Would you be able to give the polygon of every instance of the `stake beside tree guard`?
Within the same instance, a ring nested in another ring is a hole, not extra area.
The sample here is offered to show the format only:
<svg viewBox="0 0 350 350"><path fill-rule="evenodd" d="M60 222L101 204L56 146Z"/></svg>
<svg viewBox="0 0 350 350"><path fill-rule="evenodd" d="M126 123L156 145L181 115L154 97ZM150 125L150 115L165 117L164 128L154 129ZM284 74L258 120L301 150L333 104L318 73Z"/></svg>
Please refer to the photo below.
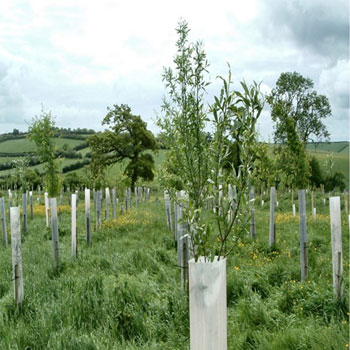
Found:
<svg viewBox="0 0 350 350"><path fill-rule="evenodd" d="M90 207L90 189L85 189L85 214L86 232L87 242L89 246L92 244L91 229Z"/></svg>
<svg viewBox="0 0 350 350"><path fill-rule="evenodd" d="M12 257L12 277L14 288L14 297L17 304L21 304L23 302L24 298L23 275L22 266L21 236L20 231L20 212L19 207L10 207L10 217L11 235Z"/></svg>
<svg viewBox="0 0 350 350"><path fill-rule="evenodd" d="M23 232L26 233L27 233L27 198L26 193L22 193L22 205L23 223Z"/></svg>
<svg viewBox="0 0 350 350"><path fill-rule="evenodd" d="M3 237L3 243L6 248L8 245L7 232L6 221L5 206L5 202L4 197L1 197L0 200L0 208L1 222Z"/></svg>
<svg viewBox="0 0 350 350"><path fill-rule="evenodd" d="M250 204L250 208L251 222L250 229L251 239L254 240L256 239L256 233L255 216L254 201L255 199L254 188L253 185L250 189L249 196Z"/></svg>
<svg viewBox="0 0 350 350"><path fill-rule="evenodd" d="M96 193L96 229L102 228L101 227L101 192L99 189Z"/></svg>
<svg viewBox="0 0 350 350"><path fill-rule="evenodd" d="M342 299L344 294L343 279L343 268L342 245L341 218L341 210L340 197L330 197L329 201L330 203L330 215L331 231L332 253L333 280L334 294L337 299Z"/></svg>
<svg viewBox="0 0 350 350"><path fill-rule="evenodd" d="M188 234L184 234L179 240L179 244L181 248L180 260L181 274L181 278L182 284L184 289L188 292L188 262L190 258L190 237Z"/></svg>
<svg viewBox="0 0 350 350"><path fill-rule="evenodd" d="M58 233L57 212L57 207L56 198L50 198L51 219L52 231L52 237L53 257L53 266L56 267L59 263L59 237Z"/></svg>
<svg viewBox="0 0 350 350"><path fill-rule="evenodd" d="M31 191L29 192L30 204L30 210L31 220L33 220L33 192Z"/></svg>
<svg viewBox="0 0 350 350"><path fill-rule="evenodd" d="M114 187L112 190L112 205L113 219L116 219L117 215L116 217L116 190Z"/></svg>
<svg viewBox="0 0 350 350"><path fill-rule="evenodd" d="M108 220L109 218L109 210L110 196L110 192L108 187L106 188L105 189L105 204L106 202L105 209L105 220Z"/></svg>
<svg viewBox="0 0 350 350"><path fill-rule="evenodd" d="M269 235L269 246L271 247L275 242L275 229L274 214L275 196L275 187L271 187L270 190L270 216Z"/></svg>
<svg viewBox="0 0 350 350"><path fill-rule="evenodd" d="M299 210L299 214L300 236L300 252L301 274L301 280L304 281L307 275L308 265L307 239L306 218L306 207L305 190L299 190L298 192Z"/></svg>
<svg viewBox="0 0 350 350"><path fill-rule="evenodd" d="M9 198L9 208L11 208L13 206L12 203L12 194L11 190L8 190ZM9 211L9 221L10 219L10 210Z"/></svg>
<svg viewBox="0 0 350 350"><path fill-rule="evenodd" d="M49 202L48 193L46 192L45 191L44 196L45 210L46 226L47 227L49 227Z"/></svg>
<svg viewBox="0 0 350 350"><path fill-rule="evenodd" d="M74 260L77 256L77 241L76 222L77 215L76 204L76 194L72 194L71 201L71 224L72 244L72 257ZM86 197L85 200L86 202Z"/></svg>

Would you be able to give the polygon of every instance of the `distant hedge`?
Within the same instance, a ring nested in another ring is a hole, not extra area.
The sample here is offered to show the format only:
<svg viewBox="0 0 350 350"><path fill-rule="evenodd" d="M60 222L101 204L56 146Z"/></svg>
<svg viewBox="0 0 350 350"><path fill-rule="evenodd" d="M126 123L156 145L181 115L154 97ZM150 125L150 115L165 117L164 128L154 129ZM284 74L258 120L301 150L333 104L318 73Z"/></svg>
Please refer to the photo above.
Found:
<svg viewBox="0 0 350 350"><path fill-rule="evenodd" d="M75 146L74 148L73 146L73 150L77 151L88 147L89 146L88 142L84 142L80 144Z"/></svg>
<svg viewBox="0 0 350 350"><path fill-rule="evenodd" d="M75 170L82 168L86 165L90 164L90 159L85 159L81 161L79 161L77 162L66 166L62 168L62 173L66 173L70 171Z"/></svg>

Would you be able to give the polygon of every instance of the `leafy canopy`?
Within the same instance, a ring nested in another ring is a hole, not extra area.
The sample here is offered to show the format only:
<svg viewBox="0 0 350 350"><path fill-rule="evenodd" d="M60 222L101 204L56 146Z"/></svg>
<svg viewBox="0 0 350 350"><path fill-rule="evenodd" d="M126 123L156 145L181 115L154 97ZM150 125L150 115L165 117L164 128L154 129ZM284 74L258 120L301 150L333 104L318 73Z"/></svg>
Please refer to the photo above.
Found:
<svg viewBox="0 0 350 350"><path fill-rule="evenodd" d="M139 177L148 180L153 180L154 161L152 155L143 153L145 150L157 150L157 142L152 132L147 129L147 124L142 120L140 116L133 115L129 106L124 104L119 105L114 105L113 108L107 108L108 112L102 121L102 125L107 125L109 129L101 133L95 134L89 137L89 142L92 152L92 163L94 169L102 169L109 166L126 159L130 160L124 172L130 177L132 189Z"/></svg>
<svg viewBox="0 0 350 350"><path fill-rule="evenodd" d="M324 138L328 138L329 134L322 120L331 116L331 108L328 99L325 95L318 95L317 92L312 90L314 86L313 82L310 78L306 78L296 72L286 72L281 74L276 83L276 87L272 91L267 100L271 106L271 114L272 118L275 123L275 142L286 143L288 138L289 119L292 119L294 125L300 140L303 144L315 137L318 139Z"/></svg>

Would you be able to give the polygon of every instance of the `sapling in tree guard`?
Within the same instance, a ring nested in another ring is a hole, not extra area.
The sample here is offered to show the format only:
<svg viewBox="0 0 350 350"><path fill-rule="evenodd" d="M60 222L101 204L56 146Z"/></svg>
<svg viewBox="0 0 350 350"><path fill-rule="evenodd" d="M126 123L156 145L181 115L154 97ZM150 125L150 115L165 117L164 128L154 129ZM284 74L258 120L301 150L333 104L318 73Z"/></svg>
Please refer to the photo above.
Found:
<svg viewBox="0 0 350 350"><path fill-rule="evenodd" d="M72 245L72 257L74 260L77 256L77 236L76 223L77 215L76 210L77 212L76 201L76 194L72 194L71 203L71 225ZM85 202L86 204L86 200L85 198Z"/></svg>
<svg viewBox="0 0 350 350"><path fill-rule="evenodd" d="M332 253L333 281L334 296L338 299L342 299L344 294L343 277L343 261L342 242L341 219L341 210L340 197L339 196L335 197L329 197L330 207L330 217L331 231Z"/></svg>
<svg viewBox="0 0 350 350"><path fill-rule="evenodd" d="M12 257L12 277L14 288L14 294L15 300L17 304L21 304L24 299L23 274L22 269L22 255L21 244L20 221L20 212L19 207L10 207L10 217L11 235Z"/></svg>
<svg viewBox="0 0 350 350"><path fill-rule="evenodd" d="M181 21L178 26L177 54L174 59L175 69L169 68L164 70L163 78L168 94L162 106L163 116L157 122L163 130L169 149L169 164L160 173L160 181L168 191L171 199L176 200L177 187L181 187L188 196L188 201L183 209L183 218L190 237L191 251L194 257L189 263L190 331L191 350L198 349L213 349L220 350L227 349L226 292L226 256L234 249L236 241L233 236L239 237L248 231L246 224L249 213L248 186L255 150L257 146L255 128L256 122L262 110L263 104L257 83L250 87L241 82L242 91L231 91L231 72L227 81L220 76L223 86L210 109L213 118L212 123L213 132L209 139L204 131L209 119L209 115L204 98L208 84L206 74L209 65L201 42L189 43L188 38L189 27L185 21ZM215 228L206 221L205 205L207 198L214 198L215 208L214 218ZM222 200L222 193L227 193L228 184L237 188L237 194L234 211L232 200ZM229 211L232 211L231 219L227 220Z"/></svg>
<svg viewBox="0 0 350 350"><path fill-rule="evenodd" d="M300 236L300 252L301 274L301 280L304 281L306 277L308 268L308 262L307 241L306 218L306 207L305 190L299 190L298 192L299 210L299 214Z"/></svg>
<svg viewBox="0 0 350 350"><path fill-rule="evenodd" d="M270 247L275 244L275 223L274 216L275 198L275 187L271 187L270 190L270 215L269 234L269 245Z"/></svg>

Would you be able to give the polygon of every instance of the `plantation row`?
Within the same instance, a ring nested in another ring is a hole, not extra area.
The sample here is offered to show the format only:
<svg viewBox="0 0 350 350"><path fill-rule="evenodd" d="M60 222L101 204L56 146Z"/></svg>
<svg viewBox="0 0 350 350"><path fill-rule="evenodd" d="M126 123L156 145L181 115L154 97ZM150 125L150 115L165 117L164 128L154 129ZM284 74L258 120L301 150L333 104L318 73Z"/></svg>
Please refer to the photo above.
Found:
<svg viewBox="0 0 350 350"><path fill-rule="evenodd" d="M262 194L259 201L255 200L256 234L255 240L250 236L245 235L238 238L237 247L232 257L227 259L228 271L227 289L228 323L228 341L229 347L240 348L278 348L282 343L285 349L292 348L297 344L302 348L315 348L310 345L310 336L318 348L325 349L343 347L347 338L346 332L348 316L347 301L334 299L334 292L331 280L332 272L330 236L328 209L328 203L324 203L325 195L315 194L314 206L317 210L317 215L308 203L307 227L308 231L308 254L309 266L307 275L304 282L296 282L301 279L299 258L298 239L295 233L299 219L297 215L293 215L291 194L279 194L278 205L275 209L275 241L272 246L270 241L271 233L267 228L272 226L265 217L269 217L269 194ZM141 204L141 190L137 191L133 207L138 204L137 208L130 210L130 191L124 192L123 207L116 213L113 205L114 191L112 191L112 202L107 189L104 203L104 211L101 204L101 192L97 191L95 195L94 210L91 214L94 219L94 223L91 227L93 234L92 242L97 240L96 244L104 249L115 240L112 249L117 249L119 240L125 240L126 245L130 237L134 235L133 231L138 230L140 235L135 238L137 243L132 251L128 250L128 254L141 254L139 243L149 234L154 238L148 241L149 247L142 243L142 248L151 249L155 243L159 247L156 255L152 254L159 262L150 270L150 263L147 259L134 256L128 263L137 265L140 270L137 274L147 271L147 276L152 275L152 280L157 277L162 264L165 264L163 268L174 270L171 274L179 288L175 290L178 297L183 293L177 303L183 304L181 314L175 317L188 317L188 310L183 314L187 307L186 297L181 290L186 284L179 282L187 275L174 250L176 233L184 228L180 216L181 201L175 207L175 212L164 210L158 199L147 197L148 201ZM157 348L161 344L171 344L172 348L184 349L188 348L188 338L189 326L186 321L180 328L182 343L176 345L175 336L169 335L171 339L159 339L160 335L149 329L150 317L155 318L152 322L161 323L159 311L155 312L148 299L150 291L143 290L146 298L138 299L135 295L136 291L118 282L121 293L115 294L116 290L111 294L119 298L118 309L110 305L111 309L122 317L114 320L115 324L103 339L108 339L109 345L99 348L111 348L112 344L121 344L126 341L125 347L136 348L146 346ZM84 262L88 265L90 260L89 256L95 248L95 243L86 245L83 241L88 239L86 219L83 209L72 215L76 202L75 193L70 207L62 204L71 196L67 193L61 196L60 201L62 205L58 207L58 223L60 235L60 261L55 268L48 268L49 249L44 255L46 263L38 257L34 259L38 269L46 269L50 277L46 283L59 279L55 291L59 284L66 291L70 290L76 292L78 300L81 293L87 293L87 289L68 289L65 280L74 273L75 265ZM28 276L24 273L24 286L28 286L30 298L35 297L32 301L24 299L23 306L14 309L6 309L11 313L10 320L3 317L4 327L13 317L20 323L32 316L38 321L41 298L31 287L35 276ZM106 306L105 302L110 299L105 294L105 280L101 281L103 285L103 294L99 294L98 289L90 283L101 283L94 280L87 280L86 285L90 290L86 296L96 307L96 311L91 310L91 315L84 313L87 318L79 323L85 330L97 328L99 333L107 320L103 317L93 322L92 317ZM27 255L26 250L27 241L43 239L42 233L47 211L41 204L33 204L33 220L29 220L28 233L24 233L23 254ZM68 252L73 253L69 232L74 232L74 227L67 227L68 221L72 225L75 215L78 223L77 230L81 233L78 238L76 261L69 269L71 259ZM45 338L44 332L49 328L58 330L53 323L41 330L42 340L47 339L47 344L57 344L64 341L66 348L70 348L63 334L78 335L77 330L72 329L61 334L53 341L51 337ZM93 349L97 348L98 340L93 336L83 336L79 335L74 345L78 347L89 344ZM7 336L3 338L10 342L3 344L17 344L21 341L28 346L28 336L24 330L18 329L18 339ZM116 268L113 258L103 254L98 258L93 254L95 258L110 261L96 268L100 268L103 276L108 270ZM83 317L79 310L76 314L61 310L66 313L61 316L67 327L71 322ZM330 338L322 345L316 338L316 330L326 331L322 327L332 329L326 332ZM2 297L13 295L10 291L11 278L5 282L2 275L1 281L4 291ZM347 296L348 286L347 272L349 265L345 263L343 287ZM314 330L310 333L302 332L301 328L310 323L310 316ZM161 225L159 233L153 234L149 231L156 227L155 216ZM175 223L172 227L172 233L164 229L164 224L170 222ZM123 278L126 283L133 283L132 275L127 274ZM33 316L28 308L28 302L36 304ZM289 337L282 336L284 327L290 322L288 326ZM236 333L238 324L250 326ZM208 206L208 217L209 221L212 206L209 199ZM295 340L291 334L297 331L302 333ZM282 329L275 329L272 325L278 321ZM131 293L131 299L124 299L123 293ZM37 227L33 230L32 225L39 221L41 229ZM289 320L283 320L288 315L293 316L295 321ZM43 343L36 343L35 348L44 348ZM342 226L347 230L348 222L343 220ZM117 263L119 267L117 274L123 273L123 268ZM150 309L142 311L141 305L147 305ZM268 347L265 339L274 339ZM101 305L97 306L95 298L100 298ZM320 231L329 231L326 235L320 235ZM268 311L273 304L274 314ZM234 319L240 323L234 325L231 323ZM6 298L8 304L7 308L11 305L10 299ZM100 222L103 210L104 222ZM46 240L52 235L45 233ZM166 196L165 205L170 205ZM343 200L344 211L348 210ZM40 243L34 251L40 248L43 253ZM165 307L170 307L168 298ZM346 240L344 243L348 242L348 235L344 235ZM177 255L181 246L177 244ZM346 250L344 261L348 261ZM173 256L165 259L164 254ZM132 317L128 322L127 313ZM136 317L140 317L141 321L136 322ZM52 299L47 293L45 298ZM48 317L47 313L39 317ZM110 214L114 219L108 220ZM174 289L173 285L167 293ZM108 317L114 317L107 312ZM329 336L332 330L334 336ZM267 269L266 275L262 270ZM80 200L78 195L78 209ZM181 270L174 267L181 266ZM23 271L27 270L24 264ZM46 249L50 247L45 243ZM62 296L58 298L63 302ZM140 315L145 312L147 316ZM171 219L167 216L171 213ZM142 283L146 282L142 277ZM15 284L17 279L13 278Z"/></svg>

